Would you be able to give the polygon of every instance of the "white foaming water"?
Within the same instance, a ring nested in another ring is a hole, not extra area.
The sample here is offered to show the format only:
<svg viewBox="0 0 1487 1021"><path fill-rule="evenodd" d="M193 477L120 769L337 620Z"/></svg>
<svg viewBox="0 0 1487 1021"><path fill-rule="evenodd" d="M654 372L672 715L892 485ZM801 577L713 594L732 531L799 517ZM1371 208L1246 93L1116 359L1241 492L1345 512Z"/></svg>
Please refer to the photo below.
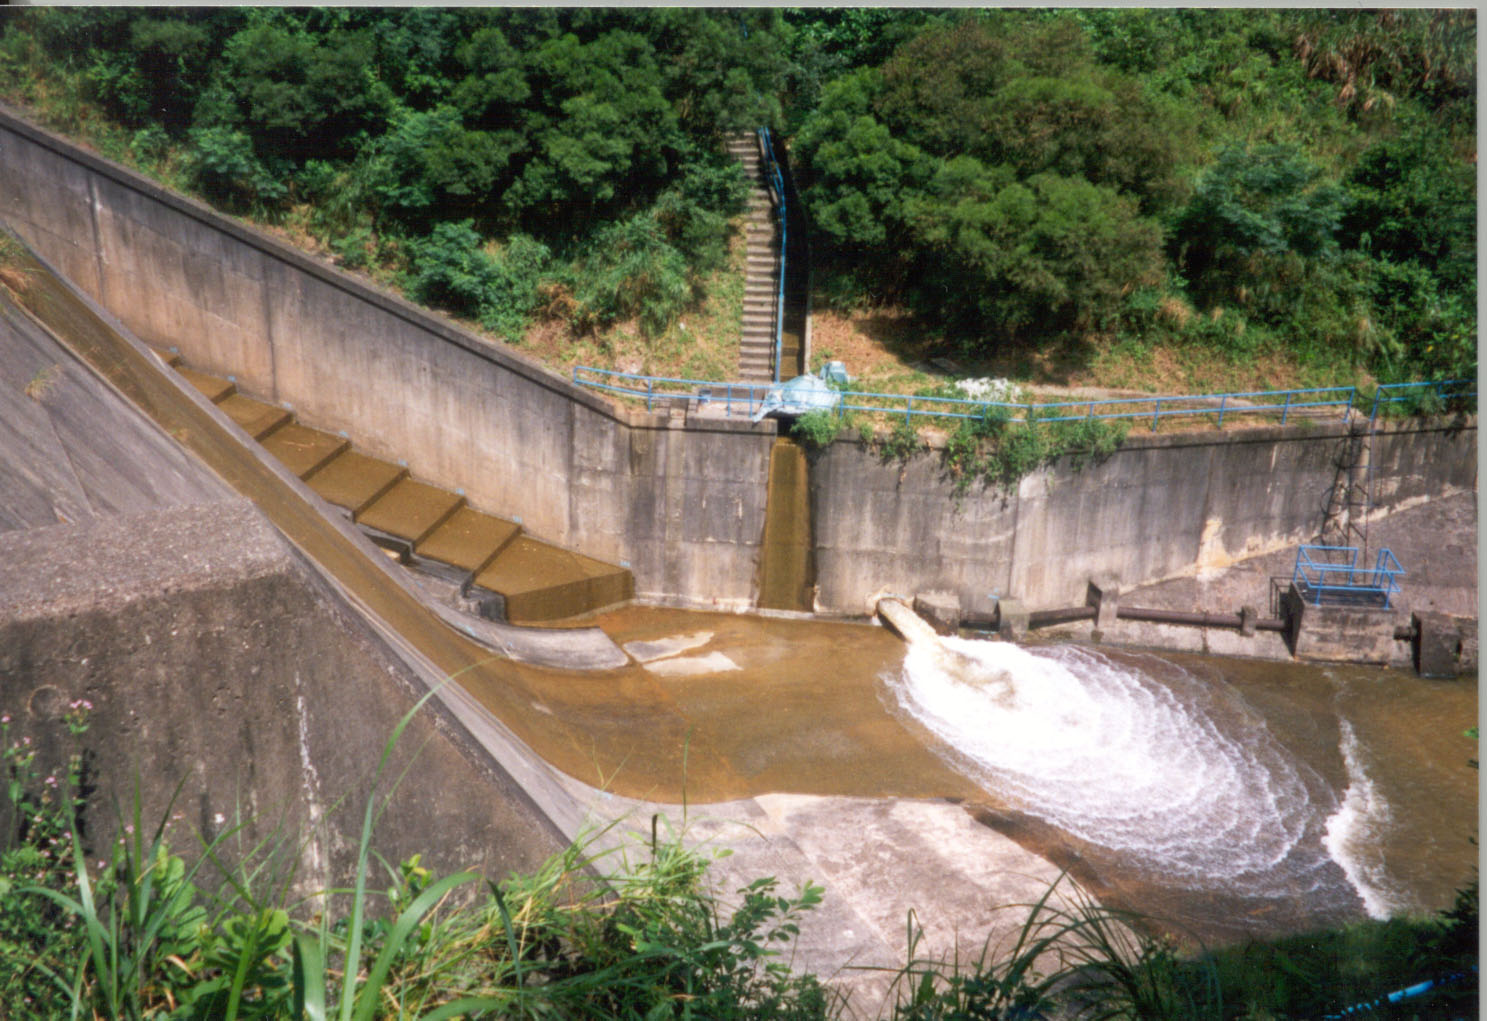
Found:
<svg viewBox="0 0 1487 1021"><path fill-rule="evenodd" d="M1389 805L1365 771L1357 738L1351 724L1344 720L1341 726L1340 749L1344 759L1349 782L1338 810L1327 819L1324 845L1331 856L1343 870L1363 901L1367 913L1374 919L1386 919L1402 906L1387 875L1382 855L1378 847L1378 837L1392 818Z"/></svg>
<svg viewBox="0 0 1487 1021"><path fill-rule="evenodd" d="M1016 808L1092 844L1106 847L1167 883L1192 889L1264 894L1272 888L1270 873L1293 856L1310 827L1309 859L1322 857L1315 838L1322 812L1333 808L1323 783L1283 748L1252 709L1222 681L1203 680L1156 656L1114 658L1068 645L1030 651L1008 643L949 638L911 642L899 679L889 684L901 708L950 746L983 784Z"/></svg>

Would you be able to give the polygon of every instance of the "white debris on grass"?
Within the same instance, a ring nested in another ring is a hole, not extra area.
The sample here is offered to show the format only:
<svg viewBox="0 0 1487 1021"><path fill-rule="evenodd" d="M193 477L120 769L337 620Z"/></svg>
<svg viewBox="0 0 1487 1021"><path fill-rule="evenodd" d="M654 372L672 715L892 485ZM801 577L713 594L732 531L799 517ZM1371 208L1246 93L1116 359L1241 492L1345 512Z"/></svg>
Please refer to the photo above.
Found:
<svg viewBox="0 0 1487 1021"><path fill-rule="evenodd" d="M955 384L969 399L997 403L1018 404L1025 402L1021 389L1007 379L983 377L958 380Z"/></svg>

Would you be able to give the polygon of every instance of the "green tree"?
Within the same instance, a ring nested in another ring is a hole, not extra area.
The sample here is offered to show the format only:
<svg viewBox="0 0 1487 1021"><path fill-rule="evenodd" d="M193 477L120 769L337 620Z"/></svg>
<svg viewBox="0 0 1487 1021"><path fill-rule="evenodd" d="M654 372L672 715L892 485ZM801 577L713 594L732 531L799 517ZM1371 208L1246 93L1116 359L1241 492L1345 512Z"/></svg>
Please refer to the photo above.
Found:
<svg viewBox="0 0 1487 1021"><path fill-rule="evenodd" d="M1257 147L1229 146L1220 151L1216 162L1198 181L1193 197L1178 219L1176 238L1180 266L1200 293L1211 301L1236 300L1245 303L1247 294L1279 281L1297 260L1304 262L1334 258L1339 250L1337 236L1347 199L1340 187L1322 181L1320 170L1305 160L1293 146L1270 145Z"/></svg>

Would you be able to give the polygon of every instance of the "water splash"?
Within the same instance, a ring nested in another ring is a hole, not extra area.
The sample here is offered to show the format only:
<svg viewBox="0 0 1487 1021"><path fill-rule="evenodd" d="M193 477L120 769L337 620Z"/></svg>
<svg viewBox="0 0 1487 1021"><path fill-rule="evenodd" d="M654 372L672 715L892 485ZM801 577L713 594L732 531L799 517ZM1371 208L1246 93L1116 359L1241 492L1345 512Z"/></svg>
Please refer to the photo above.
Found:
<svg viewBox="0 0 1487 1021"><path fill-rule="evenodd" d="M1176 887L1275 897L1279 885L1295 896L1317 882L1326 857L1319 838L1323 819L1336 799L1316 774L1287 751L1239 694L1218 678L1201 678L1157 656L1123 654L1118 657L1069 645L1029 650L1008 643L949 639L911 641L902 672L889 686L900 707L955 751L949 754L999 798L1092 845L1108 848L1140 870Z"/></svg>
<svg viewBox="0 0 1487 1021"><path fill-rule="evenodd" d="M1338 810L1327 819L1324 844L1332 858L1343 870L1363 901L1367 913L1374 919L1386 919L1403 905L1385 869L1379 838L1392 818L1389 805L1365 770L1358 740L1351 724L1344 719L1341 726L1340 746L1349 782Z"/></svg>

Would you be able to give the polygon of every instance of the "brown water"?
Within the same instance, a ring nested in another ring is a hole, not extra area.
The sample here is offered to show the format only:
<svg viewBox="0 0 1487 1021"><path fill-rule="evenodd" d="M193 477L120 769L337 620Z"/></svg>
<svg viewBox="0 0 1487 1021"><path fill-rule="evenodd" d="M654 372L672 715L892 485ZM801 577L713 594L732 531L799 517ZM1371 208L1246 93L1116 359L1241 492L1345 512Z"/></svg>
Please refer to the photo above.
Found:
<svg viewBox="0 0 1487 1021"><path fill-rule="evenodd" d="M766 519L761 545L758 607L768 609L808 611L813 610L813 548L810 511L808 464L804 450L792 440L780 436L771 449L766 506Z"/></svg>
<svg viewBox="0 0 1487 1021"><path fill-rule="evenodd" d="M1385 910L1432 910L1446 905L1475 862L1476 775L1465 763L1477 750L1460 732L1477 720L1475 681L1440 682L1380 670L1311 667L1179 656L1085 655L1098 669L1062 683L1069 710L1037 704L1042 687L1019 678L981 677L971 685L1012 716L1009 737L978 749L985 735L974 728L949 741L906 707L906 646L880 627L631 608L598 616L597 622L621 645L671 641L687 649L610 672L574 675L498 660L450 629L164 378L162 371L53 280L34 282L26 303L154 419L250 499L378 618L479 698L542 757L570 775L627 796L706 802L769 792L958 798L982 819L1073 868L1103 896L1168 918L1208 939L1297 930L1364 913L1357 885L1323 847L1326 828L1361 787L1374 797L1360 814L1346 857ZM1141 841L1178 844L1184 867L1201 870L1204 856L1183 844L1184 809L1152 798L1158 816L1147 826L1108 815L1091 831L1079 813L1108 809L1078 787L1145 757L1156 764L1157 780L1176 779L1250 746L1264 753L1216 786L1236 810L1214 852L1221 861L1247 849L1246 818L1257 833L1296 833L1276 867L1250 869L1237 892L1202 877L1176 882ZM1045 726L1048 751L1024 777L994 764L995 753ZM1090 771L1078 758L1081 744L1102 745L1101 727L1132 734L1121 755ZM1287 807L1276 824L1266 821L1270 791L1282 791ZM1132 676L1136 701L1102 679L1112 672ZM1166 765L1150 748L1177 750ZM1040 761L1065 772L1042 777Z"/></svg>

